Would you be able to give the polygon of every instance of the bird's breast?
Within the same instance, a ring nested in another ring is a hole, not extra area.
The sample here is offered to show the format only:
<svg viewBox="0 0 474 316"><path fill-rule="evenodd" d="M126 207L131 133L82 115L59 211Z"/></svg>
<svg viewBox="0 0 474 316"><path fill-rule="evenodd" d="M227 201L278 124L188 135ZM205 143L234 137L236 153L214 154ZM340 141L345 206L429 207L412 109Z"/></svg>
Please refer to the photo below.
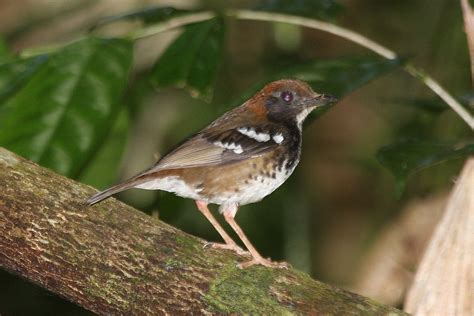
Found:
<svg viewBox="0 0 474 316"><path fill-rule="evenodd" d="M264 154L265 155L245 160L246 161L219 167L212 171L201 175L202 182L199 183L203 189L200 194L210 203L218 204L235 203L242 205L257 202L273 192L287 180L294 170L299 160L299 152L290 154L284 145L279 150Z"/></svg>

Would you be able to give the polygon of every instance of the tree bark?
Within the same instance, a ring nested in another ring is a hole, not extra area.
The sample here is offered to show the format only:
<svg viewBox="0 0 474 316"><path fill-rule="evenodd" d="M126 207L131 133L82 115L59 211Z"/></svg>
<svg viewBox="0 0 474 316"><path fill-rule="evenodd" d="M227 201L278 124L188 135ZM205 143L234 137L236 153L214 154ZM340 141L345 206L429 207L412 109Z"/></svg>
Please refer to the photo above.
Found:
<svg viewBox="0 0 474 316"><path fill-rule="evenodd" d="M436 228L416 273L412 286L408 292L405 304L405 310L416 315L474 315L474 156L467 160L452 192L443 215Z"/></svg>
<svg viewBox="0 0 474 316"><path fill-rule="evenodd" d="M82 202L93 193L94 189L65 178L0 148L0 267L25 278L87 309L99 314L145 314L186 313L203 314L226 313L265 314L283 314L384 315L401 315L403 312L362 297L313 280L308 276L292 269L273 269L257 266L242 270L236 267L236 262L248 259L223 250L203 249L204 242L113 199L108 200L93 207L85 207Z"/></svg>

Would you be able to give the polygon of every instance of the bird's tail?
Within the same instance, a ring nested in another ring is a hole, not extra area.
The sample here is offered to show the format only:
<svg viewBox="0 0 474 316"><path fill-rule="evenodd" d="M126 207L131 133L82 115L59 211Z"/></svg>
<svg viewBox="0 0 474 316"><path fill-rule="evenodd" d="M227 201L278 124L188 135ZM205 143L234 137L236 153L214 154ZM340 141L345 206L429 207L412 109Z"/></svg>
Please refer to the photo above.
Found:
<svg viewBox="0 0 474 316"><path fill-rule="evenodd" d="M89 206L93 205L97 203L110 197L115 194L131 188L137 185L141 182L138 177L134 177L134 178L128 180L124 182L111 187L103 191L96 194L87 200L85 203Z"/></svg>

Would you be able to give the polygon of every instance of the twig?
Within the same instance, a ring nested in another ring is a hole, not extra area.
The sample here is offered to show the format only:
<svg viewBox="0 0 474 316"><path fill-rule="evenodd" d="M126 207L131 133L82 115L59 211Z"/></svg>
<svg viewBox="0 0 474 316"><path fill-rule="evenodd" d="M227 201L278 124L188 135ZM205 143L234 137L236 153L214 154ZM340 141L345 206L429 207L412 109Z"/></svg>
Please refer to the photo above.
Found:
<svg viewBox="0 0 474 316"><path fill-rule="evenodd" d="M142 28L131 33L128 37L133 40L135 40L154 35L163 32L187 25L208 20L216 16L216 13L209 11L202 11L204 12L193 13L170 19L166 21Z"/></svg>
<svg viewBox="0 0 474 316"><path fill-rule="evenodd" d="M330 23L311 18L307 18L298 16L269 12L245 10L230 10L224 13L230 17L243 20L248 20L285 23L324 31L348 40L360 45L370 50L387 59L393 59L398 57L395 52L375 42L360 34L343 27ZM472 115L434 79L419 69L408 63L404 68L410 74L421 81L435 93L463 119L468 124L470 128L474 130L474 116ZM206 11L205 12L195 13L169 20L168 21L144 28L131 34L130 38L137 39L163 32L171 29L206 20L216 16L214 12Z"/></svg>
<svg viewBox="0 0 474 316"><path fill-rule="evenodd" d="M384 47L360 34L345 28L338 26L334 24L314 19L291 15L268 12L245 10L236 10L234 11L229 11L228 15L238 19L286 23L324 31L329 33L349 40L369 49L382 56L388 59L393 59L397 57L396 53Z"/></svg>

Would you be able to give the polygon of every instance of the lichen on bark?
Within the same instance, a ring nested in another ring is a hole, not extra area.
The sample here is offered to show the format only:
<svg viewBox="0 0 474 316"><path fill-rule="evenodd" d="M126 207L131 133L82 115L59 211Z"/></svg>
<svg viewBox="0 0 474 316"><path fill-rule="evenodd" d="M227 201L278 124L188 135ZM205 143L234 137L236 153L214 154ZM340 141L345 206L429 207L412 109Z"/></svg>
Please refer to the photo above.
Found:
<svg viewBox="0 0 474 316"><path fill-rule="evenodd" d="M276 314L399 315L403 312L362 297L313 280L308 276L292 269L284 270L256 266L242 270L235 265L240 261L247 260L228 251L204 248L205 241L189 235L113 199L108 200L94 207L85 207L83 201L93 193L93 189L56 174L0 148L0 267L25 278L87 309L100 314L147 314L180 313L210 314L219 313Z"/></svg>

